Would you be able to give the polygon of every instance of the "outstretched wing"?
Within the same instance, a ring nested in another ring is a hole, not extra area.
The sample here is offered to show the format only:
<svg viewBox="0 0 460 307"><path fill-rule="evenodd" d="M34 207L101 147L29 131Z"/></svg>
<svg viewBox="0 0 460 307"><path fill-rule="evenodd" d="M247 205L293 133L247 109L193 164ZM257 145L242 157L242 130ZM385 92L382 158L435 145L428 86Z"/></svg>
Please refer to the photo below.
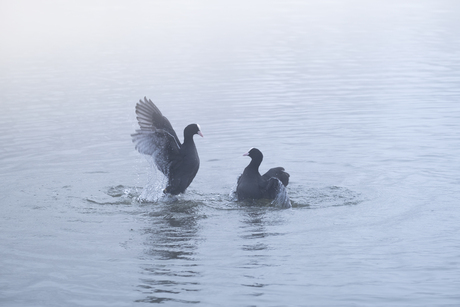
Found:
<svg viewBox="0 0 460 307"><path fill-rule="evenodd" d="M177 160L180 155L179 151L181 146L177 136L172 127L168 119L162 115L159 109L154 105L152 101L144 98L144 101L140 101L136 106L136 111L137 117L140 127L132 136L132 140L135 145L135 147L140 153L153 156L155 162L159 170L167 176L169 172L169 168L173 161Z"/></svg>
<svg viewBox="0 0 460 307"><path fill-rule="evenodd" d="M280 180L284 186L287 186L289 182L289 178L290 176L285 170L283 167L275 167L277 168L273 168L266 172L262 177L264 177L264 179L268 180L273 177L274 177Z"/></svg>
<svg viewBox="0 0 460 307"><path fill-rule="evenodd" d="M132 140L135 145L136 150L143 154L150 155L154 158L155 163L160 171L167 176L169 173L170 166L175 159L176 161L179 156L179 148L171 135L163 130L158 130L152 131L139 129L141 130L136 130L136 133L132 134Z"/></svg>
<svg viewBox="0 0 460 307"><path fill-rule="evenodd" d="M137 119L141 130L150 130L154 127L154 130L159 129L163 130L168 133L174 138L180 148L180 142L172 126L167 118L163 116L161 112L158 108L151 100L144 97L144 101L140 100L136 105L136 109Z"/></svg>

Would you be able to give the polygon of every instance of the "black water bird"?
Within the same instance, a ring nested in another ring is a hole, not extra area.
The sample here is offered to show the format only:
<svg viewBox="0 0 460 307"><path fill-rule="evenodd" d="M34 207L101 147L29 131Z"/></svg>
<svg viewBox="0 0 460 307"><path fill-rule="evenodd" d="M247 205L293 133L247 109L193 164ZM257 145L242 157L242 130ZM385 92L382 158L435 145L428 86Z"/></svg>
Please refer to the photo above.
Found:
<svg viewBox="0 0 460 307"><path fill-rule="evenodd" d="M167 186L164 190L165 193L176 195L184 192L191 183L198 172L200 162L198 154L193 138L196 133L203 137L199 124L191 124L185 127L184 132L184 142L181 144L173 128L169 121L152 101L145 97L136 104L137 119L140 127L132 136L132 140L136 148L140 153L152 156L157 167L168 179Z"/></svg>
<svg viewBox="0 0 460 307"><path fill-rule="evenodd" d="M253 199L259 199L263 198L270 199L275 199L283 193L283 198L281 201L281 207L291 207L290 202L284 187L288 186L290 176L283 167L277 167L269 169L264 175L260 175L259 171L259 167L263 159L263 155L261 151L256 148L252 148L243 156L249 156L252 160L244 170L242 174L238 179L236 192L238 200Z"/></svg>

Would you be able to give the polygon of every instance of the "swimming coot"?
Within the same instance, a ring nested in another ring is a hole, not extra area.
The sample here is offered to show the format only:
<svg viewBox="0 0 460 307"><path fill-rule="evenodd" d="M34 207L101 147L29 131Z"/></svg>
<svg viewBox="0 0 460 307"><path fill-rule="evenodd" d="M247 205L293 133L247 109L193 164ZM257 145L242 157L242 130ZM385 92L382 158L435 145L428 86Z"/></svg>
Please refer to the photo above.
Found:
<svg viewBox="0 0 460 307"><path fill-rule="evenodd" d="M167 186L164 190L165 193L176 195L184 192L191 183L198 172L200 162L198 154L193 138L195 134L203 136L199 124L191 124L184 128L184 142L181 144L173 128L169 121L152 101L144 97L144 101L140 100L136 107L137 118L140 128L132 135L132 140L136 148L140 153L152 156L157 167L168 179Z"/></svg>
<svg viewBox="0 0 460 307"><path fill-rule="evenodd" d="M263 159L263 155L261 151L256 148L253 148L243 155L251 157L251 161L248 166L244 169L243 173L239 178L237 184L237 189L236 191L238 200L267 198L268 199L277 199L283 193L281 207L290 207L290 202L284 187L288 185L290 176L283 167L272 168L263 175L260 175L259 171L259 167Z"/></svg>

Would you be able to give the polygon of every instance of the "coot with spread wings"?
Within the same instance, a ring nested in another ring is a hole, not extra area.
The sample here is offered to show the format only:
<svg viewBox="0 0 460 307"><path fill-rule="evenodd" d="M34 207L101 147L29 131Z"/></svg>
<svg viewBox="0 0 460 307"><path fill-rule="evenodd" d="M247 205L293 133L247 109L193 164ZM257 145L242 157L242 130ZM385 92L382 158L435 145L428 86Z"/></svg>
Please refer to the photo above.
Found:
<svg viewBox="0 0 460 307"><path fill-rule="evenodd" d="M195 134L203 136L199 124L191 124L185 127L184 132L184 142L181 144L173 128L169 121L152 101L144 97L136 106L137 119L140 127L132 136L132 140L136 148L140 153L152 156L157 167L168 179L167 186L164 190L165 193L176 195L180 193L184 193L195 177L198 171L200 163L198 153L193 138Z"/></svg>

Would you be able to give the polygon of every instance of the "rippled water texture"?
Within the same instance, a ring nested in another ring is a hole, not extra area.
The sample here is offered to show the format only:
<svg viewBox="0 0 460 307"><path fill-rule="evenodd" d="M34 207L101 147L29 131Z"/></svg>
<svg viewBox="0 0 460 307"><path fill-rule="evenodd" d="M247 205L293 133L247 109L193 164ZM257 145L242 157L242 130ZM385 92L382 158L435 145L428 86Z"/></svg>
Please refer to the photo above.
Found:
<svg viewBox="0 0 460 307"><path fill-rule="evenodd" d="M456 306L460 304L459 184L460 154L460 4L455 1L424 0L374 1L76 1L6 1L0 2L0 209L0 306L141 306L150 304L216 306ZM195 138L201 161L201 168L186 194L175 199L160 197L165 181L148 159L135 151L130 136L137 127L134 110L137 100L146 96L154 101L171 122L181 139L183 127L196 121L201 127L205 138ZM283 210L266 200L240 204L231 198L238 177L250 159L241 155L253 146L265 153L260 172L282 165L291 176L287 191L293 208Z"/></svg>

